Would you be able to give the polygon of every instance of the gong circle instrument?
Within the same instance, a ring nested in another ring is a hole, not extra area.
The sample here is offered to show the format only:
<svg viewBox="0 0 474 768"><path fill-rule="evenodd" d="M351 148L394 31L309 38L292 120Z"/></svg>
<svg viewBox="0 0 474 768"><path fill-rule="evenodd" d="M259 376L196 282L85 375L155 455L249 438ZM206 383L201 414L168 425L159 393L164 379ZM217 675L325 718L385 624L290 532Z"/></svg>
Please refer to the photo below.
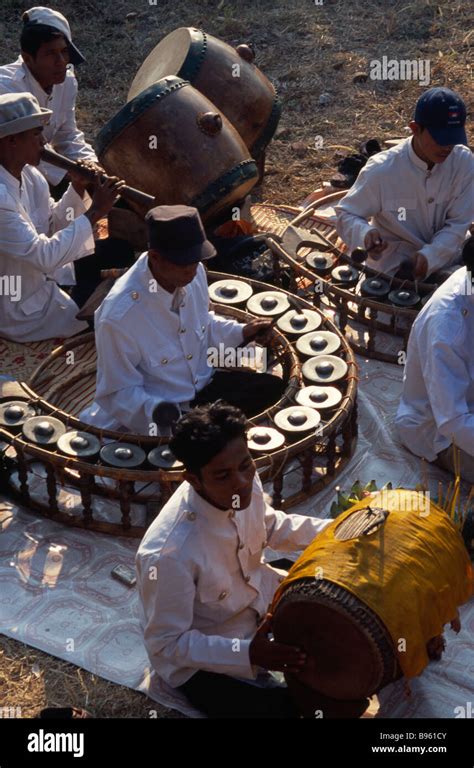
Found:
<svg viewBox="0 0 474 768"><path fill-rule="evenodd" d="M435 655L445 624L456 621L458 607L467 601L473 593L473 571L461 535L447 514L422 492L399 489L379 492L357 503L338 517L319 534L293 566L275 594L271 609L273 633L276 641L301 648L316 661L314 666L308 665L298 676L286 674L287 683L303 714L312 718L320 700L331 702L331 717L343 716L349 703L362 702L360 713L365 709L366 699L402 676L408 679L419 675Z"/></svg>
<svg viewBox="0 0 474 768"><path fill-rule="evenodd" d="M258 180L257 167L240 135L224 115L203 94L180 77L170 76L157 81L126 104L101 130L96 140L96 147L99 160L108 173L124 179L128 185L139 189L155 198L155 205L183 204L197 207L205 223L242 201ZM142 215L149 209L130 199L129 204L137 212Z"/></svg>
<svg viewBox="0 0 474 768"><path fill-rule="evenodd" d="M253 222L260 231L268 233L266 241L274 256L274 273L277 284L289 286L290 291L303 295L317 307L321 308L333 318L355 352L364 356L399 364L400 353L406 350L410 329L419 310L439 285L435 283L424 283L380 273L365 264L367 253L360 248L349 254L346 245L336 236L334 207L347 192L339 191L322 197L303 211L289 206L254 205L251 210Z"/></svg>
<svg viewBox="0 0 474 768"><path fill-rule="evenodd" d="M0 426L7 428L12 431L17 431L21 429L27 420L35 416L36 412L26 401L20 400L8 400L0 404Z"/></svg>
<svg viewBox="0 0 474 768"><path fill-rule="evenodd" d="M321 319L321 315L310 310L305 310L298 312L295 310L291 310L278 318L277 327L283 332L289 334L306 334L320 327L322 321Z"/></svg>
<svg viewBox="0 0 474 768"><path fill-rule="evenodd" d="M72 430L61 435L58 441L58 450L66 456L84 460L89 460L96 459L99 455L101 447L100 440L95 436L87 432Z"/></svg>
<svg viewBox="0 0 474 768"><path fill-rule="evenodd" d="M254 157L258 157L273 136L280 118L281 106L272 84L254 63L254 53L251 47L244 44L234 48L221 40L199 29L182 27L175 30L162 39L149 54L137 72L128 94L128 99L132 100L150 86L165 77L176 76L188 81L224 114L238 132Z"/></svg>
<svg viewBox="0 0 474 768"><path fill-rule="evenodd" d="M23 417L29 416L22 428L0 422L0 440L8 444L9 487L25 506L67 524L113 534L142 537L147 526L183 479L184 467L170 452L167 437L138 435L96 428L79 420L77 415L94 400L97 358L93 334L84 334L68 340L51 352L26 382L18 382L13 393L0 384L0 415L14 402L21 402ZM224 317L246 323L269 312L277 321L288 313L288 319L301 314L318 328L309 334L287 332L273 323L267 348L257 349L251 345L245 349L245 369L263 370L284 380L282 398L249 421L248 444L260 477L277 508L287 509L316 493L344 468L352 453L357 433L356 399L357 371L352 351L333 322L305 300L256 280L207 272L212 311ZM332 355L305 354L296 347L298 341L316 333L331 345ZM308 360L321 362L322 382L316 383L304 372ZM239 292L240 305L228 304L229 295L236 286ZM11 419L21 420L20 412L13 410ZM41 424L42 438L32 427ZM56 427L54 434L49 434L52 424Z"/></svg>

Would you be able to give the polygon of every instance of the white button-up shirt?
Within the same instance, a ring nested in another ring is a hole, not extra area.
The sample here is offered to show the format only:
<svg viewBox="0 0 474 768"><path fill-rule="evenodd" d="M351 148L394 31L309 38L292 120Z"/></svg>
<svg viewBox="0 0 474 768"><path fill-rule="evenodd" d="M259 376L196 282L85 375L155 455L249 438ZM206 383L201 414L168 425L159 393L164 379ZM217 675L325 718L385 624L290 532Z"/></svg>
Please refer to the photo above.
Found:
<svg viewBox="0 0 474 768"><path fill-rule="evenodd" d="M71 185L59 202L55 203L49 195L48 185L43 175L33 166L25 165L21 177L21 183L0 164L0 336L21 342L71 336L87 328L87 324L75 319L78 307L67 294L57 286L55 279L63 281L63 266L67 265L65 280L70 272L71 262L94 251L94 242L91 224L83 214L90 205L90 197L82 200ZM18 298L14 297L12 289L19 285L20 289Z"/></svg>
<svg viewBox="0 0 474 768"><path fill-rule="evenodd" d="M244 325L209 312L209 298L206 274L201 263L194 279L181 293L182 298L175 312L172 308L174 295L163 289L153 277L148 265L148 254L144 253L132 267L116 283L95 314L95 330L98 361L95 399L93 404L81 413L80 419L99 428L127 431L148 435L152 434L153 410L160 402L169 402L185 407L212 378L213 368L208 365L208 350L212 347L218 348L220 343L233 348L242 343Z"/></svg>
<svg viewBox="0 0 474 768"><path fill-rule="evenodd" d="M424 255L428 262L428 274L454 263L459 256L462 245L474 216L474 157L467 147L458 144L443 163L435 164L431 170L414 152L411 137L396 146L371 158L360 173L354 185L336 207L338 234L351 250L357 247L364 247L364 238L371 229L376 228L388 245L379 260L367 259L367 265L388 274L394 274L402 261L418 252Z"/></svg>
<svg viewBox="0 0 474 768"><path fill-rule="evenodd" d="M303 550L330 521L277 511L266 504L260 479L255 475L251 504L247 509L223 511L206 502L187 482L183 482L151 525L140 545L136 560L145 644L154 671L173 688L182 685L199 669L252 680L257 675L249 660L249 647L260 620L264 617L275 592L286 572L262 563L262 553L266 546L282 551Z"/></svg>
<svg viewBox="0 0 474 768"><path fill-rule="evenodd" d="M0 94L23 92L30 92L36 97L41 107L46 108L52 111L48 124L44 126L43 134L46 140L54 150L72 160L89 159L97 161L96 155L92 147L85 141L84 134L77 128L75 116L75 104L78 87L73 67L69 65L64 83L53 85L51 94L46 93L30 72L21 55L15 62L0 67ZM67 172L50 164L41 162L40 167L41 171L52 185L57 185L63 178Z"/></svg>
<svg viewBox="0 0 474 768"><path fill-rule="evenodd" d="M417 317L410 333L402 396L396 419L396 425L402 442L414 453L431 461L453 442L469 454L474 455L474 356L472 352L474 333L474 290L470 274L464 267L457 270L435 293Z"/></svg>

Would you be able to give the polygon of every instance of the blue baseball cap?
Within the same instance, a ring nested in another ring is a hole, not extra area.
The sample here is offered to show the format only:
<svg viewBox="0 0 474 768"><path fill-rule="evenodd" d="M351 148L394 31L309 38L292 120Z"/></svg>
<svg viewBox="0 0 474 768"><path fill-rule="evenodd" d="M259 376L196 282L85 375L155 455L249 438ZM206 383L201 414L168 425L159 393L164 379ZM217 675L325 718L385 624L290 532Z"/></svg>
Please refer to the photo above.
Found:
<svg viewBox="0 0 474 768"><path fill-rule="evenodd" d="M464 126L466 121L466 108L462 99L452 90L442 87L434 87L424 92L417 102L414 117L415 122L425 127L436 142L442 146L462 144L468 146L468 141Z"/></svg>

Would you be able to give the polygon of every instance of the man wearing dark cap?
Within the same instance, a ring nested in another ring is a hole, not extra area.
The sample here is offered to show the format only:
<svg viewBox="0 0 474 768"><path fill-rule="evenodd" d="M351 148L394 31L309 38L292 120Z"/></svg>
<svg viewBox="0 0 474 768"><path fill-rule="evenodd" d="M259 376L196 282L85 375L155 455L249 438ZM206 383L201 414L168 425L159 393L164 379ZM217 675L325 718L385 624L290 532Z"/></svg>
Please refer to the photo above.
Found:
<svg viewBox="0 0 474 768"><path fill-rule="evenodd" d="M198 211L194 208L177 205L156 207L147 214L149 249L116 283L95 314L95 326L98 361L95 401L81 413L80 419L97 427L147 435L168 434L170 426L180 415L195 406L222 398L233 405L239 405L247 415L254 415L281 397L283 381L274 375L241 371L215 371L208 363L209 350L224 347L233 349L254 340L265 344L269 335L271 320L255 320L245 325L209 312L209 296L205 269L201 262L215 255L215 249L207 239Z"/></svg>
<svg viewBox="0 0 474 768"><path fill-rule="evenodd" d="M337 232L351 250L359 246L369 251L368 266L389 274L395 274L402 264L404 272L417 279L423 279L436 271L447 268L459 262L462 246L474 216L474 159L469 149L465 130L466 108L460 96L448 88L436 87L424 92L417 103L413 120L409 124L412 136L386 151L372 157L359 175L355 184L337 207Z"/></svg>
<svg viewBox="0 0 474 768"><path fill-rule="evenodd" d="M84 61L84 57L72 42L71 32L67 19L59 12L49 8L39 6L31 8L22 15L23 27L20 40L21 54L17 60L10 64L0 67L0 94L24 92L30 92L35 96L41 107L53 111L48 123L44 128L45 141L55 150L72 160L81 160L97 163L97 158L91 146L85 141L83 133L78 130L75 117L75 103L78 86L73 67ZM42 162L39 167L52 186L58 185L64 178L66 171Z"/></svg>

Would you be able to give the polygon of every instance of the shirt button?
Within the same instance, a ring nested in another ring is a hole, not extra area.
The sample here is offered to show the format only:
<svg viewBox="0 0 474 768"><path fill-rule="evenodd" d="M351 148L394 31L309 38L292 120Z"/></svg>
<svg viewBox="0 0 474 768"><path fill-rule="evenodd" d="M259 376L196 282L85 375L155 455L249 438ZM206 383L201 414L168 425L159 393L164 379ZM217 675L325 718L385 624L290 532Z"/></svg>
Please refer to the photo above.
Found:
<svg viewBox="0 0 474 768"><path fill-rule="evenodd" d="M225 590L221 592L218 599L221 600L225 599L228 593Z"/></svg>
<svg viewBox="0 0 474 768"><path fill-rule="evenodd" d="M168 359L167 358L163 358L161 361L161 365L162 364L164 365L168 363Z"/></svg>
<svg viewBox="0 0 474 768"><path fill-rule="evenodd" d="M185 306L185 302L182 302L180 306L182 308L186 307Z"/></svg>
<svg viewBox="0 0 474 768"><path fill-rule="evenodd" d="M233 518L235 515L235 510L231 510L229 513L229 518Z"/></svg>
<svg viewBox="0 0 474 768"><path fill-rule="evenodd" d="M429 197L431 198L428 198L427 202L429 203L433 203L434 202L434 198L433 197Z"/></svg>
<svg viewBox="0 0 474 768"><path fill-rule="evenodd" d="M244 544L241 542L240 541L238 548L240 550L242 550L244 548Z"/></svg>
<svg viewBox="0 0 474 768"><path fill-rule="evenodd" d="M192 521L194 521L196 518L196 513L191 511L187 513L187 518Z"/></svg>
<svg viewBox="0 0 474 768"><path fill-rule="evenodd" d="M465 316L468 314L468 308L467 310L466 308L462 310L462 315Z"/></svg>
<svg viewBox="0 0 474 768"><path fill-rule="evenodd" d="M192 354L188 354L187 356L186 354L186 359L190 360L194 357L193 356Z"/></svg>
<svg viewBox="0 0 474 768"><path fill-rule="evenodd" d="M204 332L206 327L207 326L203 325L201 327L201 331Z"/></svg>
<svg viewBox="0 0 474 768"><path fill-rule="evenodd" d="M250 578L252 578L248 575L246 576L245 577L245 582L248 583L250 582Z"/></svg>
<svg viewBox="0 0 474 768"><path fill-rule="evenodd" d="M137 300L139 297L139 293L136 291L132 291L131 296L131 297L133 300Z"/></svg>
<svg viewBox="0 0 474 768"><path fill-rule="evenodd" d="M183 329L179 329L181 330L179 331L181 334L186 332L186 329L185 328L181 328Z"/></svg>

